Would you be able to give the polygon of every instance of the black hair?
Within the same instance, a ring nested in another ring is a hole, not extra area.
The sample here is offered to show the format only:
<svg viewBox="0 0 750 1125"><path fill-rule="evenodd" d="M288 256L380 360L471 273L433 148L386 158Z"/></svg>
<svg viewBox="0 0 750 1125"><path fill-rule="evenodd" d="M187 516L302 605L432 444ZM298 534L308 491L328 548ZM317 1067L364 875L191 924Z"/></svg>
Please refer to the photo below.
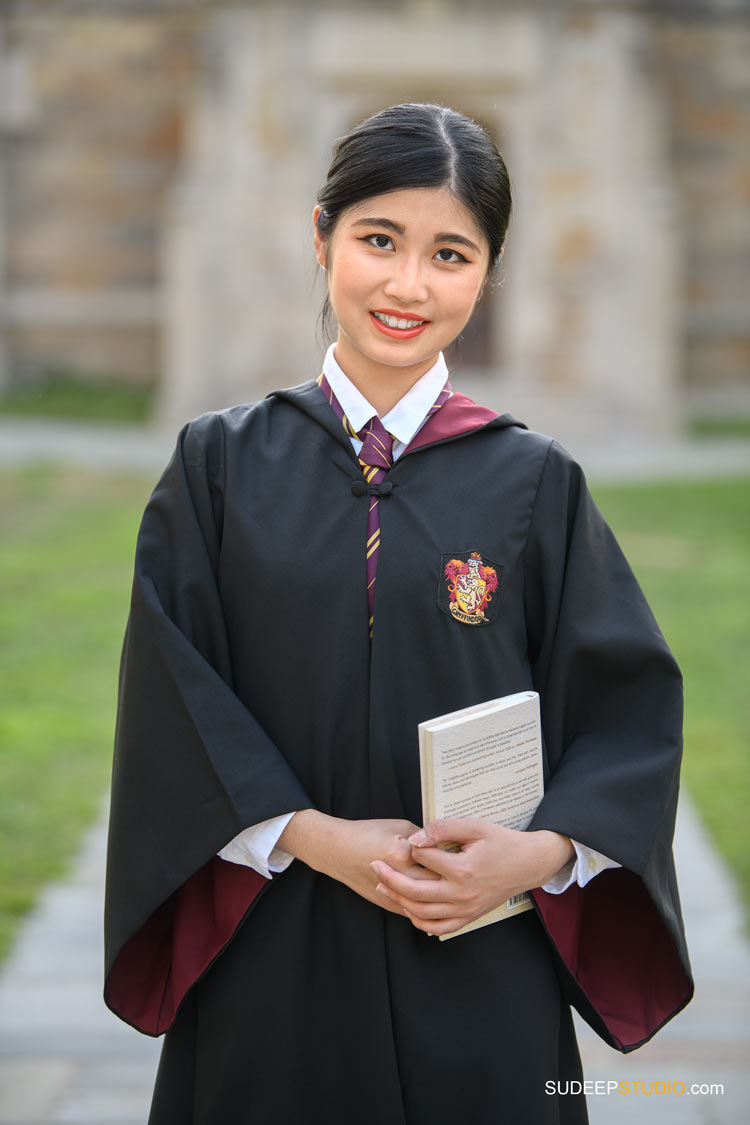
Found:
<svg viewBox="0 0 750 1125"><path fill-rule="evenodd" d="M404 103L389 107L364 120L337 142L326 180L317 197L321 209L317 222L318 233L327 238L331 235L340 216L345 210L372 196L414 187L446 187L470 212L489 245L489 272L496 267L504 242L512 207L510 180L503 158L486 130L470 118L450 108L435 103ZM327 296L321 317L324 328L328 326L330 307Z"/></svg>

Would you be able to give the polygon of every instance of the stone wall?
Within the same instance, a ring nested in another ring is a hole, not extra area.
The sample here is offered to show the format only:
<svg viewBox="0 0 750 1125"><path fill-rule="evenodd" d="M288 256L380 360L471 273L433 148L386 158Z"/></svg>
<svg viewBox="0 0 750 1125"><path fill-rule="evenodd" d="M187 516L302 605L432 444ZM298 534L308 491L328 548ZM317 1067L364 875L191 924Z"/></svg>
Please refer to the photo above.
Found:
<svg viewBox="0 0 750 1125"><path fill-rule="evenodd" d="M689 408L750 411L748 392L750 385L750 136L750 5L741 4L721 20L711 20L705 10L692 20L664 19L655 24L670 131L670 158L680 193L683 249L681 282L683 317L681 328L681 377Z"/></svg>
<svg viewBox="0 0 750 1125"><path fill-rule="evenodd" d="M677 235L662 93L652 26L637 13L605 10L506 10L469 5L459 22L445 4L426 22L423 2L401 5L397 36L387 36L387 49L373 49L383 38L383 14L363 6L342 17L337 10L296 13L286 6L223 9L211 19L211 54L198 89L181 185L174 196L165 281L172 298L165 317L166 354L160 416L174 424L195 413L317 375L322 349L313 347L315 305L305 287L311 261L309 213L335 138L370 111L396 100L439 100L476 116L493 130L508 161L515 187L516 209L503 265L504 283L488 298L486 367L462 369L459 385L499 410L510 406L533 425L576 440L605 434L616 416L618 435L670 432L680 421L676 353L678 312Z"/></svg>
<svg viewBox="0 0 750 1125"><path fill-rule="evenodd" d="M335 138L361 117L395 99L438 99L474 115L492 130L506 155L515 184L516 206L499 285L464 347L463 389L555 432L617 433L669 433L691 409L750 409L747 198L750 182L747 0L670 3L499 3L476 0L395 0L386 4L184 0L61 0L54 4L18 0L3 10L0 32L0 375L16 381L56 370L159 382L159 415L172 424L191 414L313 375L323 349L314 336L321 289L315 290L309 213Z"/></svg>
<svg viewBox="0 0 750 1125"><path fill-rule="evenodd" d="M567 9L562 5L538 21L540 61L526 94L526 118L518 131L522 160L516 175L519 205L508 252L508 330L514 341L506 393L516 409L537 427L592 440L611 433L615 439L630 440L634 433L660 435L680 425L676 347L679 312L677 265L680 245L675 212L675 184L667 156L668 140L652 24L637 12L590 7Z"/></svg>
<svg viewBox="0 0 750 1125"><path fill-rule="evenodd" d="M57 370L151 381L158 372L161 325L158 247L163 192L174 176L181 152L185 106L199 67L201 8L190 4L96 4L19 2L7 9L4 18L5 57L12 60L24 90L25 109L20 118L0 126L4 187L4 296L2 318L7 368L14 381Z"/></svg>

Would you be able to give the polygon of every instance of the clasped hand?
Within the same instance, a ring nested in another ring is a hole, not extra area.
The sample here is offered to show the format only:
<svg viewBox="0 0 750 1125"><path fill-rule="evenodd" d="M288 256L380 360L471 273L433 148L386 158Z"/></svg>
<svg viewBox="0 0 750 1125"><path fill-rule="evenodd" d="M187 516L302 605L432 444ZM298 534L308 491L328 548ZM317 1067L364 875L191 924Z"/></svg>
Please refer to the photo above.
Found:
<svg viewBox="0 0 750 1125"><path fill-rule="evenodd" d="M337 818L312 810L297 811L280 838L279 845L315 869L347 885L360 896L392 912L405 915L418 930L437 935L454 932L516 894L545 884L575 853L569 838L547 830L524 832L473 819L435 821L421 829L408 820L391 819L351 820ZM446 852L435 845L450 841L461 844L460 852Z"/></svg>
<svg viewBox="0 0 750 1125"><path fill-rule="evenodd" d="M409 837L412 863L423 871L418 877L397 868L381 858L370 865L378 880L376 892L392 906L398 906L417 928L429 934L439 935L452 932L475 920L513 896L544 884L571 858L574 851L568 838L551 831L522 832L483 821L465 819L433 822ZM461 852L452 853L435 846L446 840L461 844ZM433 877L425 880L424 871Z"/></svg>
<svg viewBox="0 0 750 1125"><path fill-rule="evenodd" d="M304 810L296 813L279 839L279 846L299 858L313 868L344 884L367 900L395 913L403 914L402 908L377 891L378 877L371 868L371 863L379 858L390 871L408 878L412 882L440 879L438 875L415 863L407 837L419 831L417 824L405 819L377 819L351 820L332 817L314 810Z"/></svg>

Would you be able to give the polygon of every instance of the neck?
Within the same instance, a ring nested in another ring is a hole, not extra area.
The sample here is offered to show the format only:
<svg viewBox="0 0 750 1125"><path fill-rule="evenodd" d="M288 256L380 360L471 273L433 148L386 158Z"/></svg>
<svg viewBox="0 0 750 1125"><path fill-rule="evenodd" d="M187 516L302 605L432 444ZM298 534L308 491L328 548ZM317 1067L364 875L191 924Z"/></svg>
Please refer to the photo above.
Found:
<svg viewBox="0 0 750 1125"><path fill-rule="evenodd" d="M374 408L380 418L388 414L417 381L434 365L438 356L432 356L420 363L403 367L368 362L358 362L353 359L338 341L334 353L337 363L360 392Z"/></svg>

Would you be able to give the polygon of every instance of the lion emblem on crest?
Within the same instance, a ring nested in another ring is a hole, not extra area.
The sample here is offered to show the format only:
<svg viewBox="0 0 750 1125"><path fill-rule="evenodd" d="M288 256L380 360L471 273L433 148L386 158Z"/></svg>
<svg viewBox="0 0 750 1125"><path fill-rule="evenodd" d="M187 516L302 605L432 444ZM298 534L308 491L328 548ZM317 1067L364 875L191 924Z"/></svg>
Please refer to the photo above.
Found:
<svg viewBox="0 0 750 1125"><path fill-rule="evenodd" d="M444 567L444 574L448 587L449 601L447 609L454 618L466 624L483 624L489 621L486 612L499 585L498 573L495 567L485 564L479 552L471 552L465 560L451 558Z"/></svg>

